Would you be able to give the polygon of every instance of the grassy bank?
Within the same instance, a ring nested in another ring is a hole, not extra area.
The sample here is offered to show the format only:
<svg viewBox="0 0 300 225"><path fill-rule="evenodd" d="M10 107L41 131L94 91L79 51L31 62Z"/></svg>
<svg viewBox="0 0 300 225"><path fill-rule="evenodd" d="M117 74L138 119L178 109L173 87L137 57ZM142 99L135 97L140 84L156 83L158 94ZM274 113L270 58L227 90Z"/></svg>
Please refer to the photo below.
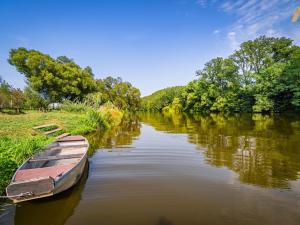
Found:
<svg viewBox="0 0 300 225"><path fill-rule="evenodd" d="M0 113L0 192L3 193L15 170L29 157L40 150L55 139L55 136L45 136L42 131L36 131L32 129L32 127L43 124L56 124L63 129L61 132L67 132L73 134L84 134L89 133L97 129L107 129L120 123L123 115L119 110L109 107L104 107L99 110L93 110L91 109L86 112L78 112L56 111L48 112L28 111L23 114L17 115L11 115Z"/></svg>

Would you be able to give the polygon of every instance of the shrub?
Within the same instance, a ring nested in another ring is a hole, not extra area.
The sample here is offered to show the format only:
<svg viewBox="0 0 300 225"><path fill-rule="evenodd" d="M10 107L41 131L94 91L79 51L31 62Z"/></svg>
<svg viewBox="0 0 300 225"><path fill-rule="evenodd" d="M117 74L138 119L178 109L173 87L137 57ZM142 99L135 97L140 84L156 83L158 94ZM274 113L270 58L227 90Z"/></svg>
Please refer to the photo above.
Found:
<svg viewBox="0 0 300 225"><path fill-rule="evenodd" d="M109 125L110 126L116 126L120 124L123 116L123 112L121 111L111 103L109 102L100 107L99 110L104 116L104 117Z"/></svg>
<svg viewBox="0 0 300 225"><path fill-rule="evenodd" d="M85 104L94 108L99 108L105 101L106 100L102 98L104 98L102 93L101 92L97 92L95 93L91 93L85 96L84 100Z"/></svg>
<svg viewBox="0 0 300 225"><path fill-rule="evenodd" d="M86 125L87 125L94 129L103 128L108 128L110 127L106 119L104 114L101 112L94 109L92 109L87 112L85 120Z"/></svg>
<svg viewBox="0 0 300 225"><path fill-rule="evenodd" d="M63 110L69 112L86 112L90 107L86 105L86 103L85 102L75 101L66 100L62 103L61 108Z"/></svg>

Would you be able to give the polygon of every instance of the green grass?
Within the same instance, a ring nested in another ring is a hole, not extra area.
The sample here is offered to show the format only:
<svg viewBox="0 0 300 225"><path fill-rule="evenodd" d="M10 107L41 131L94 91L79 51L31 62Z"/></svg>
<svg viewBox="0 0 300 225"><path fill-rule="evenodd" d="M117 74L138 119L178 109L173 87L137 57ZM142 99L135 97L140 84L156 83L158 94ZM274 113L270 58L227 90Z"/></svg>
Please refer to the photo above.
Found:
<svg viewBox="0 0 300 225"><path fill-rule="evenodd" d="M14 172L23 161L32 155L37 152L53 140L53 138L40 135L33 137L28 136L24 137L20 137L16 136L12 137L2 137L1 135L0 142L0 192L2 192L7 185L11 178Z"/></svg>
<svg viewBox="0 0 300 225"><path fill-rule="evenodd" d="M24 161L26 159L43 148L45 146L54 140L54 137L60 133L47 136L43 135L43 132L47 131L48 129L33 130L32 127L44 124L55 124L62 128L64 133L65 132L77 134L81 132L84 133L86 128L83 128L82 122L85 117L85 113L74 113L59 111L54 111L45 113L36 111L28 111L22 114L15 115L0 113L0 193L4 191L14 172Z"/></svg>
<svg viewBox="0 0 300 225"><path fill-rule="evenodd" d="M71 132L75 131L80 125L82 120L85 116L85 113L75 113L59 111L54 111L45 113L36 111L27 111L26 113L18 115L11 115L0 113L0 137L15 137L20 136L25 137L38 135L44 131L35 131L31 128L42 124L55 124L59 126L64 129L64 131L73 133Z"/></svg>
<svg viewBox="0 0 300 225"><path fill-rule="evenodd" d="M15 171L25 160L53 141L58 134L65 132L73 134L85 134L101 128L105 129L110 128L109 124L114 124L111 120L114 111L108 115L107 112L103 112L94 110L89 110L87 113L83 112L77 112L55 111L48 112L28 111L22 114L15 115L0 113L0 194L3 194L5 188L9 182ZM31 128L35 126L42 125L44 124L56 124L64 130L59 133L56 133L52 135L46 136L43 134L48 128L35 130ZM123 115L120 111L119 116ZM118 116L118 123L120 119Z"/></svg>

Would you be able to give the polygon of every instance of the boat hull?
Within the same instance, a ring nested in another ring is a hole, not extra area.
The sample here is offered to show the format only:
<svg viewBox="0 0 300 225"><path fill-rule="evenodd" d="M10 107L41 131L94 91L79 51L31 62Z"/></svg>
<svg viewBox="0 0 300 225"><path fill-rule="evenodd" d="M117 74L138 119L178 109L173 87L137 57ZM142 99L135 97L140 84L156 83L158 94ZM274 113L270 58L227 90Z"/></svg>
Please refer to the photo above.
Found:
<svg viewBox="0 0 300 225"><path fill-rule="evenodd" d="M22 198L10 198L14 203L18 203L31 200L43 198L55 195L67 190L68 189L75 185L80 179L82 175L87 161L87 157L84 157L80 163L72 170L67 173L69 173L67 177L62 178L57 181L54 181L54 188L48 193L32 196L30 196Z"/></svg>
<svg viewBox="0 0 300 225"><path fill-rule="evenodd" d="M71 170L60 178L59 180L55 181L55 188L53 192L55 194L62 192L68 189L77 183L81 177L83 173L87 160L87 154L85 154L85 155L79 163Z"/></svg>
<svg viewBox="0 0 300 225"><path fill-rule="evenodd" d="M16 179L20 173L20 171L25 171L20 169L25 167L28 163L30 159L25 162L15 174L10 185L7 187L6 191L9 198L15 203L17 203L37 199L52 196L56 194L60 193L70 188L76 184L80 179L82 175L88 159L87 158L88 142L84 137L84 140L87 144L85 151L78 162L68 170L56 176L44 176L42 177L39 173L39 176L33 179L27 179L20 181ZM66 145L68 147L69 143L64 142L62 145L63 149ZM50 168L56 168L54 167L46 167L41 169L43 170ZM27 176L32 175L28 169ZM46 172L47 175L51 173L49 169L49 173ZM24 173L22 177L24 179Z"/></svg>

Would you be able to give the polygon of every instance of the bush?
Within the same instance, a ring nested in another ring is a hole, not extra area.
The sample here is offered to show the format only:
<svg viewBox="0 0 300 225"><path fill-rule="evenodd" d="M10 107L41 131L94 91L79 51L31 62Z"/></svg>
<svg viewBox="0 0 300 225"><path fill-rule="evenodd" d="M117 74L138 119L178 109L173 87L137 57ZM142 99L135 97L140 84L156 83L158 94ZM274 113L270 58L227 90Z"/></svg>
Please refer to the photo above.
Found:
<svg viewBox="0 0 300 225"><path fill-rule="evenodd" d="M68 112L85 112L90 108L85 102L75 101L65 100L61 105L61 109Z"/></svg>
<svg viewBox="0 0 300 225"><path fill-rule="evenodd" d="M110 127L112 126L116 126L120 124L122 119L123 115L122 111L121 111L111 103L109 102L100 107L99 110L103 115Z"/></svg>
<svg viewBox="0 0 300 225"><path fill-rule="evenodd" d="M95 129L106 129L115 126L119 125L122 119L123 115L123 114L119 109L115 107L111 104L104 104L106 105L102 106L97 110L93 109L89 109L83 122L84 126L89 128L90 129L94 130Z"/></svg>
<svg viewBox="0 0 300 225"><path fill-rule="evenodd" d="M85 120L86 125L87 125L94 129L103 128L108 128L110 127L106 119L104 114L99 111L92 109L87 112Z"/></svg>
<svg viewBox="0 0 300 225"><path fill-rule="evenodd" d="M105 101L106 100L102 98L104 98L102 93L98 92L94 93L91 93L85 96L84 100L85 104L94 108L99 108Z"/></svg>

